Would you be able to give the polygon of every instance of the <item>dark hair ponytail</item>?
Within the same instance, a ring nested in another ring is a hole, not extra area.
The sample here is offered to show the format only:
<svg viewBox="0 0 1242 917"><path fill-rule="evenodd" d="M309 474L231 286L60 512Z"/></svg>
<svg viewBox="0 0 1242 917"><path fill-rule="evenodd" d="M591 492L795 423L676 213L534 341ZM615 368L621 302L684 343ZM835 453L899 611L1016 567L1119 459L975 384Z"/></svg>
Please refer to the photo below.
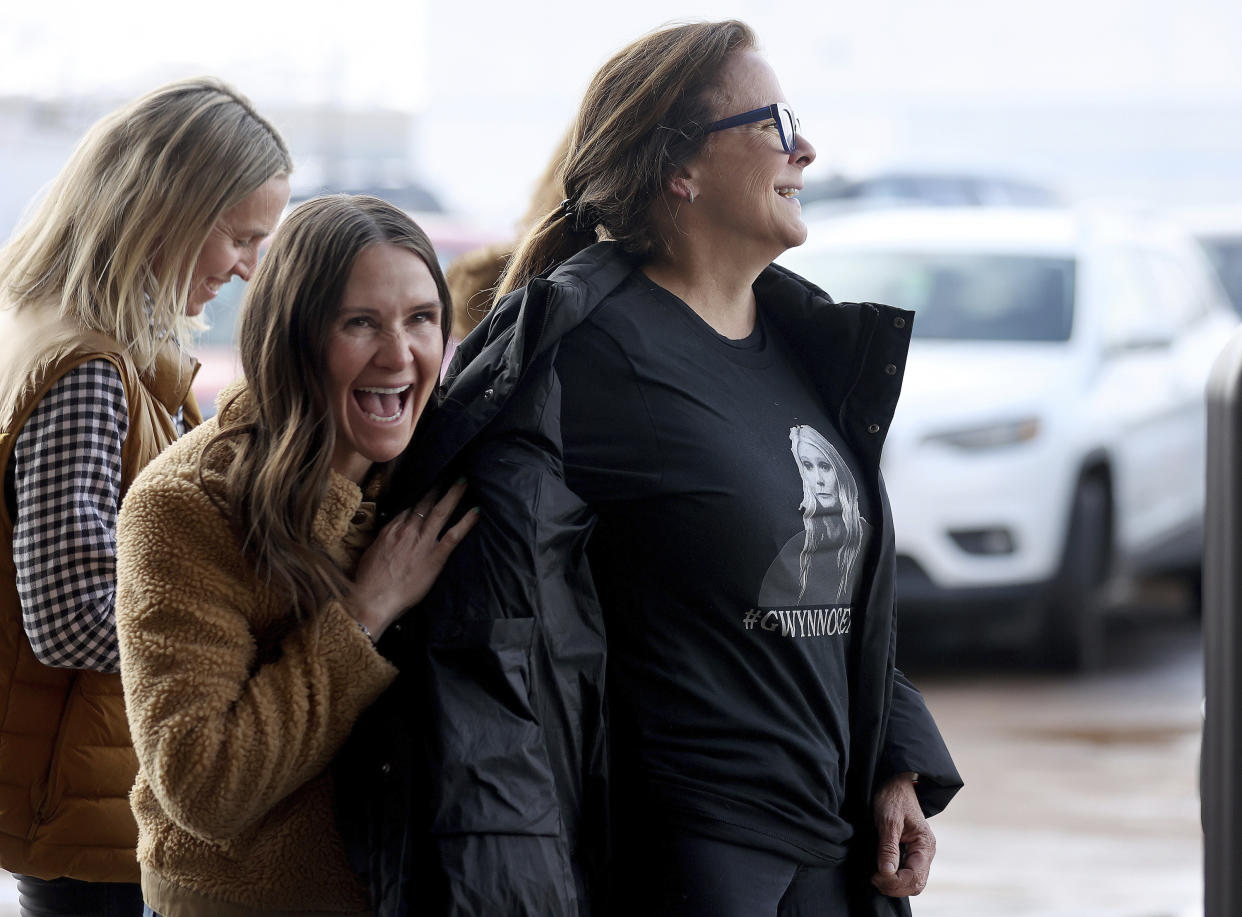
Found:
<svg viewBox="0 0 1242 917"><path fill-rule="evenodd" d="M521 241L498 284L496 299L517 288L601 238L615 240L629 253L646 256L662 244L650 218L651 207L661 194L668 175L699 152L706 137L705 127L713 118L711 92L731 54L756 46L753 32L743 22L728 20L685 24L647 34L618 53L596 74L586 93L574 125L561 176L567 201L539 221Z"/></svg>
<svg viewBox="0 0 1242 917"><path fill-rule="evenodd" d="M562 204L535 224L520 241L497 284L496 300L512 290L525 285L531 279L558 264L597 241L597 234L593 224L587 229L583 217L572 210L570 206Z"/></svg>

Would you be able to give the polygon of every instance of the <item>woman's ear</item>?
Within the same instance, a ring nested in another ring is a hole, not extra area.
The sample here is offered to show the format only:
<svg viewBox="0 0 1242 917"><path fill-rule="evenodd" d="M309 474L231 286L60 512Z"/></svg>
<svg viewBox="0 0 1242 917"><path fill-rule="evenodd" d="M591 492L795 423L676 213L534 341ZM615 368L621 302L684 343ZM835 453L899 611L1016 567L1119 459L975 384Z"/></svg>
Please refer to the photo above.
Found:
<svg viewBox="0 0 1242 917"><path fill-rule="evenodd" d="M688 170L683 167L676 170L667 180L667 189L669 194L675 198L686 201L692 204L697 193L694 180Z"/></svg>

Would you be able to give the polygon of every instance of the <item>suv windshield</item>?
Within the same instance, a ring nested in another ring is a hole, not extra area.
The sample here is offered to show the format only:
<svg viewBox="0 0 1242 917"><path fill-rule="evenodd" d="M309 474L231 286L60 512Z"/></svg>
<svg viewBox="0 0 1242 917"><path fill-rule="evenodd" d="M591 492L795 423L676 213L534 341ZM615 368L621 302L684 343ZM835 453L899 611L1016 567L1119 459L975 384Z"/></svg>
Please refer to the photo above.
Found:
<svg viewBox="0 0 1242 917"><path fill-rule="evenodd" d="M788 265L829 292L836 300L885 303L918 313L912 330L915 338L959 340L1068 341L1072 325L1075 276L1074 260L1066 258L981 254L940 254L888 252L806 253Z"/></svg>

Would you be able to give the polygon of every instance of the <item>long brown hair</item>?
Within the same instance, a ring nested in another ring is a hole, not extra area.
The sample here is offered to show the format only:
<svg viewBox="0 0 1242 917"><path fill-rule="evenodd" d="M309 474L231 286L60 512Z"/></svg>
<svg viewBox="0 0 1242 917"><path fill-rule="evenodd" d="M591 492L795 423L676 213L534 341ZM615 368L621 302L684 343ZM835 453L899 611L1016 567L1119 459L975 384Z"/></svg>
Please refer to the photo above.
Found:
<svg viewBox="0 0 1242 917"><path fill-rule="evenodd" d="M430 238L404 212L384 201L370 196L333 195L310 200L296 208L280 226L246 293L240 320L239 347L248 394L222 406L220 430L203 452L199 478L233 523L249 561L278 591L291 597L300 615L310 614L327 596L342 597L349 583L313 537L313 523L330 486L336 427L324 381L328 339L354 263L363 250L374 244L392 244L416 254L430 269L442 304L442 332L446 343L452 323L452 302ZM218 445L232 449L222 493L209 485L204 471Z"/></svg>
<svg viewBox="0 0 1242 917"><path fill-rule="evenodd" d="M220 215L272 178L292 171L291 157L277 130L234 88L213 78L196 78L167 84L105 116L88 131L35 210L0 251L0 308L39 309L49 337L58 324L67 340L75 329L99 332L123 345L141 370L148 370L169 341L187 342L196 324L185 314L192 273L202 246ZM56 357L54 346L24 355L24 365L3 367L3 390L13 399L20 386L8 384Z"/></svg>
<svg viewBox="0 0 1242 917"><path fill-rule="evenodd" d="M706 138L705 128L713 118L713 90L726 63L735 52L755 47L755 36L746 24L733 20L684 24L660 30L638 39L613 57L596 75L587 90L575 122L562 173L567 205L548 212L520 243L497 289L498 298L596 241L599 235L615 240L627 251L644 257L662 246L650 214L672 172L699 153Z"/></svg>

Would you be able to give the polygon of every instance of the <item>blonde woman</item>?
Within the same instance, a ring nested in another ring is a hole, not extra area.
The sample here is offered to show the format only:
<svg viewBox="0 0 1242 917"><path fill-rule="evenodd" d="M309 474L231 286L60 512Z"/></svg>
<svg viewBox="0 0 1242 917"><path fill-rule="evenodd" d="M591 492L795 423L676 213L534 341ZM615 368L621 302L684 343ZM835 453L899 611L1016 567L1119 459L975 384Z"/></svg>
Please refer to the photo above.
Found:
<svg viewBox="0 0 1242 917"><path fill-rule="evenodd" d="M445 283L428 237L404 213L376 198L339 196L308 201L286 218L246 296L239 333L245 384L221 394L220 413L155 459L129 491L120 519L117 615L127 706L140 769L131 799L138 822L143 893L151 912L169 917L371 913L334 825L328 765L362 711L393 681L397 671L373 646L391 625L426 593L455 546L475 523L475 512L448 525L465 485L456 483L438 503L424 498L380 530L373 501L387 463L406 448L435 387L452 316Z"/></svg>
<svg viewBox="0 0 1242 917"><path fill-rule="evenodd" d="M125 720L114 619L115 522L122 496L142 466L202 418L189 388L197 365L183 350L206 303L235 275L246 279L256 263L258 243L273 230L287 201L290 156L276 130L235 90L211 79L171 83L104 117L86 135L29 220L0 251L0 463L5 494L0 509L0 837L0 865L17 873L22 915L140 914L135 824L127 800L137 768Z"/></svg>
<svg viewBox="0 0 1242 917"><path fill-rule="evenodd" d="M835 594L816 597L816 601L841 602L853 593L856 580L856 565L865 538L864 521L860 513L858 487L845 461L835 446L815 428L805 425L796 425L790 429L791 449L802 479L803 499L799 506L803 516L804 534L799 554L799 585L796 605L805 597L813 559L828 546L836 547L833 575L828 578L835 586Z"/></svg>

